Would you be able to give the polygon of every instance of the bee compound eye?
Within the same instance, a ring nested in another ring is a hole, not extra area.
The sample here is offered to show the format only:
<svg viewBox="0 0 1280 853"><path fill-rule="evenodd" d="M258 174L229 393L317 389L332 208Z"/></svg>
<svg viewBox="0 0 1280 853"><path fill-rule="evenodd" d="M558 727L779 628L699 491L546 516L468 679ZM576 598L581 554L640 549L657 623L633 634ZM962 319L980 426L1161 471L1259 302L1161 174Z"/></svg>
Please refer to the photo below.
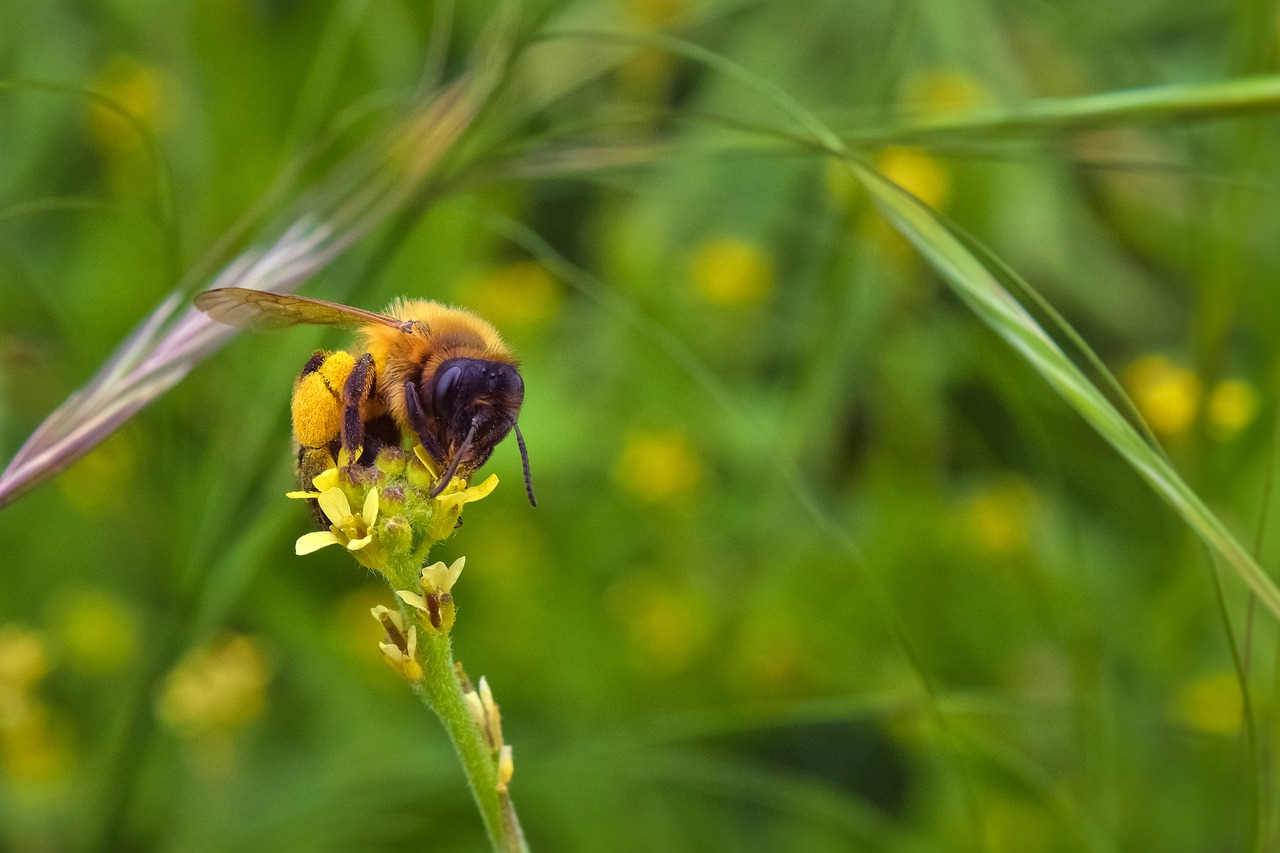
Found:
<svg viewBox="0 0 1280 853"><path fill-rule="evenodd" d="M445 417L452 411L456 402L459 386L463 371L462 366L455 364L440 374L436 381L432 397L432 408L438 417Z"/></svg>

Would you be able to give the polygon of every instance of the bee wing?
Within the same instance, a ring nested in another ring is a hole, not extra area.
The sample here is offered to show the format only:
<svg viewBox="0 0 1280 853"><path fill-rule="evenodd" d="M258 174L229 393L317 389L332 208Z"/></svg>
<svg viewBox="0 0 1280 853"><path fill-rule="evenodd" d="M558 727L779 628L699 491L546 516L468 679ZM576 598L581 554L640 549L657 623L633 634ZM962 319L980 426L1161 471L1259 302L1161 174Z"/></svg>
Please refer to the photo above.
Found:
<svg viewBox="0 0 1280 853"><path fill-rule="evenodd" d="M403 325L401 321L389 316L328 301L251 289L229 287L203 291L195 297L194 304L212 318L225 324L247 329L260 330L279 329L301 324L362 326L376 324L399 328Z"/></svg>

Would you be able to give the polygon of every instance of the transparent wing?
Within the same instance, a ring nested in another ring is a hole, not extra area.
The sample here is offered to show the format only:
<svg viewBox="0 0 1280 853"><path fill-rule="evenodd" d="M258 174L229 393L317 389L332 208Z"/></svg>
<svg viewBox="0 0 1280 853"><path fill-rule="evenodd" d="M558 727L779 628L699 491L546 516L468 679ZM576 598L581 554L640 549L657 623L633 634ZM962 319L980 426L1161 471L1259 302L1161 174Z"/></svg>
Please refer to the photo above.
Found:
<svg viewBox="0 0 1280 853"><path fill-rule="evenodd" d="M403 322L389 316L327 301L258 290L239 288L219 288L202 292L195 297L194 304L212 318L225 324L245 329L262 330L279 329L301 324L361 326L377 324L400 328Z"/></svg>

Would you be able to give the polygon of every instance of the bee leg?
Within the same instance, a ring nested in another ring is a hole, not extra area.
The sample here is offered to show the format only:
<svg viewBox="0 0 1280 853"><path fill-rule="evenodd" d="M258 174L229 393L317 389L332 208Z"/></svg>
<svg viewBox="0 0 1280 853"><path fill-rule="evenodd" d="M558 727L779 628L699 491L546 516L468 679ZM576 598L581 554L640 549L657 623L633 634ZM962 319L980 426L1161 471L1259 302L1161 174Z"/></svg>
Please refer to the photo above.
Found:
<svg viewBox="0 0 1280 853"><path fill-rule="evenodd" d="M410 423L419 441L430 456L437 461L443 460L445 455L444 451L427 427L426 416L415 385L412 381L406 381L404 388L406 407Z"/></svg>
<svg viewBox="0 0 1280 853"><path fill-rule="evenodd" d="M343 407L341 433L342 448L354 463L364 444L365 434L365 420L362 414L362 406L372 395L375 377L372 354L366 353L356 363L343 386L342 401Z"/></svg>

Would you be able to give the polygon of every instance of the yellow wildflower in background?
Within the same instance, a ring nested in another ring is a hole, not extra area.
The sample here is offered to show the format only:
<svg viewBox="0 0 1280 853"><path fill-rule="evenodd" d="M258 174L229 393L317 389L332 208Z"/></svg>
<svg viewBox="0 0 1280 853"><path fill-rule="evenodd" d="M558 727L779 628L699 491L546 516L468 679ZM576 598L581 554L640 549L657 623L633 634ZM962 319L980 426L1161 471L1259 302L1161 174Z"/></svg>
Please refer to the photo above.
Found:
<svg viewBox="0 0 1280 853"><path fill-rule="evenodd" d="M611 608L625 628L632 652L632 659L639 670L660 674L670 674L686 668L705 647L710 637L710 620L704 604L688 591L674 586L653 574L638 574L624 579L610 591Z"/></svg>
<svg viewBox="0 0 1280 853"><path fill-rule="evenodd" d="M158 705L158 713L162 722L186 736L197 736L208 733L231 733L239 730L260 716L265 708L266 689L272 670L268 655L258 642L247 636L231 634L190 653L172 670L166 680Z"/></svg>
<svg viewBox="0 0 1280 853"><path fill-rule="evenodd" d="M689 273L697 292L705 301L726 306L744 306L759 302L771 294L774 282L774 270L772 262L761 248L740 238L724 236L709 240L696 247L689 258Z"/></svg>
<svg viewBox="0 0 1280 853"><path fill-rule="evenodd" d="M136 650L137 630L135 617L127 605L112 595L98 589L82 589L61 597L55 616L59 645L68 662L85 672L104 673L118 669L132 659Z"/></svg>
<svg viewBox="0 0 1280 853"><path fill-rule="evenodd" d="M559 309L563 301L563 286L542 264L529 260L523 260L499 267L464 284L461 288L465 303L499 328L512 329L537 325L553 316Z"/></svg>
<svg viewBox="0 0 1280 853"><path fill-rule="evenodd" d="M1187 684L1179 691L1174 704L1174 714L1181 721L1193 729L1209 735L1234 736L1239 732L1243 711L1243 700L1236 674L1231 670L1201 677Z"/></svg>
<svg viewBox="0 0 1280 853"><path fill-rule="evenodd" d="M981 82L963 70L952 68L935 68L915 70L906 79L903 85L903 100L910 106L928 114L944 113L988 104L993 101L991 94Z"/></svg>
<svg viewBox="0 0 1280 853"><path fill-rule="evenodd" d="M34 702L27 713L11 728L0 731L0 754L5 774L13 779L29 782L45 782L66 775L70 771L73 757L70 735L65 724L61 722L42 703Z"/></svg>
<svg viewBox="0 0 1280 853"><path fill-rule="evenodd" d="M941 162L921 148L901 146L885 148L875 156L875 166L885 177L904 188L929 207L941 209L946 206L951 196L951 181L949 172Z"/></svg>
<svg viewBox="0 0 1280 853"><path fill-rule="evenodd" d="M684 435L675 431L659 432L632 432L627 438L614 467L614 480L623 489L644 500L656 503L668 500L689 492L698 485L702 477L702 462Z"/></svg>
<svg viewBox="0 0 1280 853"><path fill-rule="evenodd" d="M35 686L48 673L50 666L45 644L38 634L13 625L6 625L0 629L0 731L17 727L30 712L34 701L32 694Z"/></svg>
<svg viewBox="0 0 1280 853"><path fill-rule="evenodd" d="M1199 378L1191 371L1173 362L1164 355L1153 354L1137 359L1124 370L1122 380L1142 415L1156 433L1166 437L1175 437L1186 432L1194 422L1200 404L1201 386Z"/></svg>
<svg viewBox="0 0 1280 853"><path fill-rule="evenodd" d="M145 129L154 132L169 127L176 112L177 87L173 80L162 71L148 66L132 56L116 55L109 60L90 84L90 88L116 104L131 116ZM143 141L137 129L117 112L96 104L90 111L90 128L104 150L123 152L140 148Z"/></svg>
<svg viewBox="0 0 1280 853"><path fill-rule="evenodd" d="M1010 557L1027 551L1030 545L1032 529L1039 507L1039 497L1029 481L1017 475L1007 475L976 490L969 498L963 514L965 532L980 552L999 557Z"/></svg>
<svg viewBox="0 0 1280 853"><path fill-rule="evenodd" d="M1251 423L1256 415L1259 403L1257 393L1253 386L1243 380L1229 379L1217 383L1210 392L1206 406L1206 418L1213 436L1221 440L1231 440Z"/></svg>
<svg viewBox="0 0 1280 853"><path fill-rule="evenodd" d="M135 468L135 454L129 431L123 430L116 433L83 457L59 476L56 482L64 500L86 515L97 518L119 510L124 504L119 499L120 493L127 484Z"/></svg>
<svg viewBox="0 0 1280 853"><path fill-rule="evenodd" d="M36 687L49 671L50 665L44 641L38 634L13 625L0 627L0 766L10 779L32 782L46 781L66 774L71 764L70 740L64 728L56 723L51 713L36 694Z"/></svg>
<svg viewBox="0 0 1280 853"><path fill-rule="evenodd" d="M659 29L669 25L686 12L691 4L690 0L622 0L626 16L643 29Z"/></svg>
<svg viewBox="0 0 1280 853"><path fill-rule="evenodd" d="M951 173L943 163L923 149L918 147L896 146L882 149L873 160L875 169L932 208L940 210L945 209L952 195ZM904 266L917 257L909 242L882 216L874 210L868 210L868 215L859 219L858 226L863 238L875 245L883 252L886 260L897 266ZM839 161L830 161L827 174L827 193L835 207L846 207L861 191L859 183Z"/></svg>

